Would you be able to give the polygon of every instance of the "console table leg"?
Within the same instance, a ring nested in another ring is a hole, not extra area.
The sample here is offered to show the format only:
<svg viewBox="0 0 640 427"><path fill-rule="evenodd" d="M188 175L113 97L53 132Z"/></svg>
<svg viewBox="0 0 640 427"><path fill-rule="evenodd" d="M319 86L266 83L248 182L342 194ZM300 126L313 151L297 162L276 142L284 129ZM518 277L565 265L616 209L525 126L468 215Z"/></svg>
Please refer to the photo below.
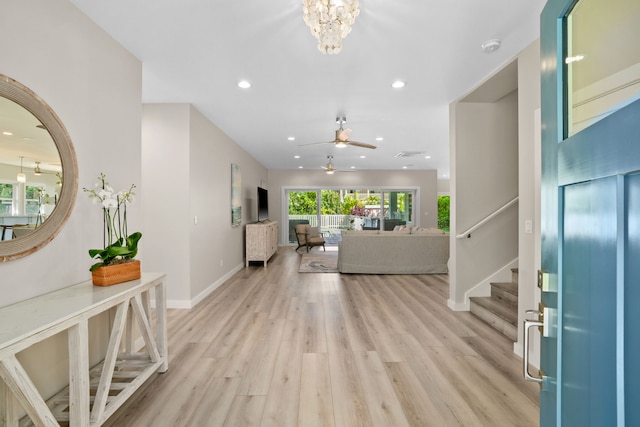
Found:
<svg viewBox="0 0 640 427"><path fill-rule="evenodd" d="M159 354L164 363L161 366L157 371L163 373L168 370L168 349L167 326L166 283L164 279L155 289L156 307L157 345Z"/></svg>
<svg viewBox="0 0 640 427"><path fill-rule="evenodd" d="M59 424L46 404L28 375L14 355L0 361L0 376L11 390L36 426L41 427L59 427Z"/></svg>
<svg viewBox="0 0 640 427"><path fill-rule="evenodd" d="M0 383L0 425L8 427L18 427L18 403L11 391L1 380Z"/></svg>
<svg viewBox="0 0 640 427"><path fill-rule="evenodd" d="M88 321L84 320L68 329L69 364L69 373L70 377L69 390L70 427L83 427L89 425L90 417L90 390L89 367L88 334Z"/></svg>

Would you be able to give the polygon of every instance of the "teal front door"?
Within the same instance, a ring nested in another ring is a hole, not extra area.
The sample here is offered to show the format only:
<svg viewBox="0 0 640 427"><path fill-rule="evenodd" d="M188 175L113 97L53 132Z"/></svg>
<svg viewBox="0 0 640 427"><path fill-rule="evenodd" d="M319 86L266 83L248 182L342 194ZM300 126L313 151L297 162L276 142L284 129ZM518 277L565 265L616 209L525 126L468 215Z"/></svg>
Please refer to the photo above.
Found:
<svg viewBox="0 0 640 427"><path fill-rule="evenodd" d="M541 345L541 426L640 426L640 258L640 92L639 51L640 11L635 0L549 0L541 16L542 129L542 269L546 273L540 296L547 317ZM636 57L627 59L627 49Z"/></svg>

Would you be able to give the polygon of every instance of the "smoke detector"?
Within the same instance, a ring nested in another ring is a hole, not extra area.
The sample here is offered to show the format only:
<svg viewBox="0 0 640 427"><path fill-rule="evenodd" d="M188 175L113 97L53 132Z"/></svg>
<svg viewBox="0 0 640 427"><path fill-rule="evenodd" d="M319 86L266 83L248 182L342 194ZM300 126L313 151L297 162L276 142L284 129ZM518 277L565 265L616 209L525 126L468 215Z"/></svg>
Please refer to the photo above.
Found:
<svg viewBox="0 0 640 427"><path fill-rule="evenodd" d="M491 39L486 41L481 45L482 50L486 53L490 53L495 51L500 48L502 42L498 39Z"/></svg>

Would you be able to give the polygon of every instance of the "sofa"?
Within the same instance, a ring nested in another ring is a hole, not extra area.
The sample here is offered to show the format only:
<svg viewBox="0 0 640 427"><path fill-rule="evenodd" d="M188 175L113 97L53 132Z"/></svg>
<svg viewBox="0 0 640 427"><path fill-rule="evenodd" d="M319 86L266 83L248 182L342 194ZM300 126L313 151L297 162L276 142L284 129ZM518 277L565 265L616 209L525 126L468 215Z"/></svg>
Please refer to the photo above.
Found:
<svg viewBox="0 0 640 427"><path fill-rule="evenodd" d="M338 260L338 272L343 273L376 274L439 274L448 272L449 246L449 235L439 230L431 229L408 229L392 231L344 231L339 245Z"/></svg>

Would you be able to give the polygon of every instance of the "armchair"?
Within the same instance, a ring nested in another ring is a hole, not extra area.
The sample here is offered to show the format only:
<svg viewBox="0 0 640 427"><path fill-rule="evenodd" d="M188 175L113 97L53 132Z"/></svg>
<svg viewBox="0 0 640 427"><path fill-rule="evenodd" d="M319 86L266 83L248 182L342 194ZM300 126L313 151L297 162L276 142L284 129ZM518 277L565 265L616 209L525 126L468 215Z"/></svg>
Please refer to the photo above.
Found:
<svg viewBox="0 0 640 427"><path fill-rule="evenodd" d="M317 246L322 246L324 251L326 251L325 245L325 241L323 235L320 231L319 227L312 227L307 224L298 224L295 228L298 245L296 251L302 247L306 247L308 253L312 247Z"/></svg>

